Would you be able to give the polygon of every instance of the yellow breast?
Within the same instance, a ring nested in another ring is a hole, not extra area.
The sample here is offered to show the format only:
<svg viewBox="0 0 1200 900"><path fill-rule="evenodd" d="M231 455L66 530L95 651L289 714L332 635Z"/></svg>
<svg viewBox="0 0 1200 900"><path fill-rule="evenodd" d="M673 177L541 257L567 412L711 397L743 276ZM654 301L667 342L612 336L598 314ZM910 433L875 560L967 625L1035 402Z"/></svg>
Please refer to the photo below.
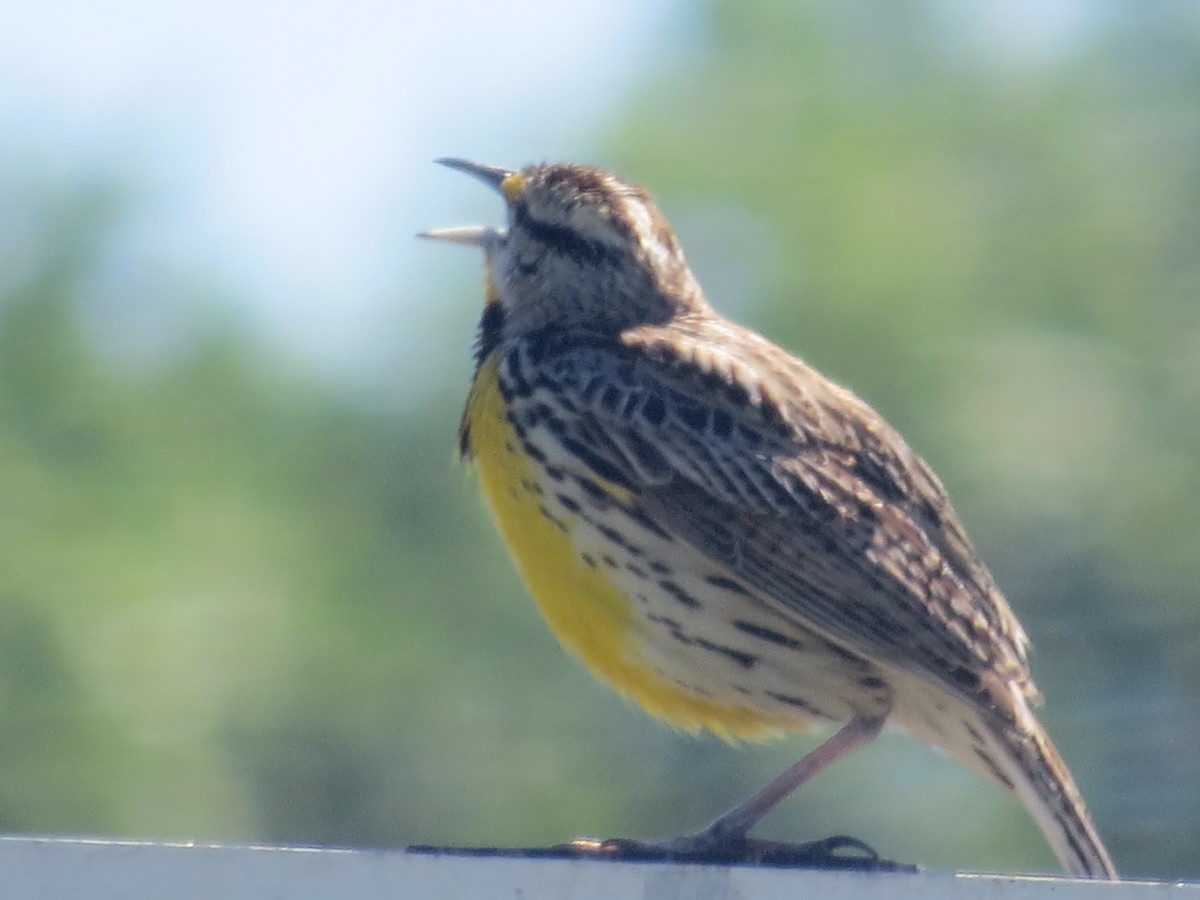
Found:
<svg viewBox="0 0 1200 900"><path fill-rule="evenodd" d="M727 738L760 738L797 725L745 706L719 703L687 690L658 674L639 651L644 624L628 597L601 570L584 564L570 536L578 521L559 517L557 523L544 514L543 500L539 492L544 475L538 463L522 450L521 442L506 417L507 409L497 379L499 356L495 352L480 366L467 403L463 422L484 492L498 527L546 621L560 641L583 659L592 671L610 681L617 690L637 701L647 712L692 733L705 728ZM619 486L605 485L615 503L629 503L629 495Z"/></svg>

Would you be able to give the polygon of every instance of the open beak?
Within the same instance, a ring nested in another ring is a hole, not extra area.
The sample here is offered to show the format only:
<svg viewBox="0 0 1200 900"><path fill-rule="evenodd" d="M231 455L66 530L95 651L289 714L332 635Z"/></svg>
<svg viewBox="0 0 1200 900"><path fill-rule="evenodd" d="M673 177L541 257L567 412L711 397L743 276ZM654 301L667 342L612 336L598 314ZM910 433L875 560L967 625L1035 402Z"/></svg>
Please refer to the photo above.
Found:
<svg viewBox="0 0 1200 900"><path fill-rule="evenodd" d="M418 233L417 237L485 248L499 233L497 229L487 226L459 226L426 230Z"/></svg>
<svg viewBox="0 0 1200 900"><path fill-rule="evenodd" d="M472 176L498 191L503 181L515 173L511 170L500 167L475 162L460 158L445 157L434 160L436 163Z"/></svg>
<svg viewBox="0 0 1200 900"><path fill-rule="evenodd" d="M501 230L487 226L459 226L428 230L418 233L418 237L466 245L486 248L492 241L503 234ZM475 162L460 158L446 157L435 160L435 162L461 172L471 175L499 192L503 181L514 174L512 170Z"/></svg>

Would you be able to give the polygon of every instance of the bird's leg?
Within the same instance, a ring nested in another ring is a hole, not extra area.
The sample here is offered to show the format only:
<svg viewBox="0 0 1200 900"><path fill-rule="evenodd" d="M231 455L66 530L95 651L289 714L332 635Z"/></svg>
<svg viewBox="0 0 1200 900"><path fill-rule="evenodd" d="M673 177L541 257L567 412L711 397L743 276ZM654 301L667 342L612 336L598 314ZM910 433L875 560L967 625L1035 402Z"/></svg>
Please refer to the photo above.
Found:
<svg viewBox="0 0 1200 900"><path fill-rule="evenodd" d="M627 859L668 859L682 861L723 863L763 861L785 865L849 868L904 868L880 858L870 847L857 839L839 836L802 844L793 844L748 838L748 832L781 802L812 777L874 739L882 729L886 716L854 719L749 799L723 815L702 831L661 842L645 842L626 839L579 840L566 845L582 855L596 855ZM847 849L857 850L858 856L847 856L841 852Z"/></svg>
<svg viewBox="0 0 1200 900"><path fill-rule="evenodd" d="M778 805L812 777L871 741L880 733L886 717L856 718L790 767L760 791L720 817L702 831L676 839L683 846L691 845L697 849L744 841L749 831Z"/></svg>

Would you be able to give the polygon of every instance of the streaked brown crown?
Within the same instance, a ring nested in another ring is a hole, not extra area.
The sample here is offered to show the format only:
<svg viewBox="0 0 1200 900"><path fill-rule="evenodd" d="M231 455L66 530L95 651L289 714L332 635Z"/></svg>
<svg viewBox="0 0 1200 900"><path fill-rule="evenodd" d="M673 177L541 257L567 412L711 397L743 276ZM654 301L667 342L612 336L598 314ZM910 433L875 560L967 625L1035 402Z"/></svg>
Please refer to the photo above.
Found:
<svg viewBox="0 0 1200 900"><path fill-rule="evenodd" d="M670 225L647 192L598 169L571 164L541 164L528 167L506 179L501 189L508 203L508 229L487 246L493 283L506 314L506 331L517 335L547 324L614 330L640 324L664 322L683 310L707 307Z"/></svg>

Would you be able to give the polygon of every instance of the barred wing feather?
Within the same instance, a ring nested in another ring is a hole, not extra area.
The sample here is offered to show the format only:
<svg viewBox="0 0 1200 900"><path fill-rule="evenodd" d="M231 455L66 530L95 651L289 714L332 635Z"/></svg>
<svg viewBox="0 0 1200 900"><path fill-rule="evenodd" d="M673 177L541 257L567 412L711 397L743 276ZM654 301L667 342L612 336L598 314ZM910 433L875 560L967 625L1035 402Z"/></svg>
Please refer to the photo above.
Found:
<svg viewBox="0 0 1200 900"><path fill-rule="evenodd" d="M542 370L575 416L574 426L637 495L646 513L754 587L766 601L856 653L887 662L963 695L990 694L991 705L1009 706L1004 683L1016 683L1029 698L1037 696L1026 665L1024 633L969 542L936 477L892 429L859 399L761 338L720 342L722 356L716 356L714 340L673 329L669 335L643 329L624 337L638 352L596 341L574 342L549 355Z"/></svg>

